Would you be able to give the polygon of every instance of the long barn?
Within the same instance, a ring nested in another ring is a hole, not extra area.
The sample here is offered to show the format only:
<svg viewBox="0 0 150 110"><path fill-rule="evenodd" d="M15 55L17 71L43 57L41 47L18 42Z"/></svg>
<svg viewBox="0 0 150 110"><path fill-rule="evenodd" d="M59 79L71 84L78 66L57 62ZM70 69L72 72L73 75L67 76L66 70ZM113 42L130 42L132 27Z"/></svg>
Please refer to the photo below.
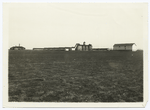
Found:
<svg viewBox="0 0 150 110"><path fill-rule="evenodd" d="M125 50L132 51L136 51L136 44L134 43L125 43L123 44L114 44L113 49L114 50Z"/></svg>

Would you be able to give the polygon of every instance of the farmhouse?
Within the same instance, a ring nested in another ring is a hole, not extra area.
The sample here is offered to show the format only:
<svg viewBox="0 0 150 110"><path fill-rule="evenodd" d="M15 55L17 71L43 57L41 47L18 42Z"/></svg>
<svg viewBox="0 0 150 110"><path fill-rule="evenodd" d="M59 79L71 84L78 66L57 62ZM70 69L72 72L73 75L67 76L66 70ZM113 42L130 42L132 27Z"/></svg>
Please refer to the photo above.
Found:
<svg viewBox="0 0 150 110"><path fill-rule="evenodd" d="M83 42L83 45L78 43L75 45L75 50L78 51L91 51L92 49L92 45L91 44L87 45L86 46L85 42Z"/></svg>
<svg viewBox="0 0 150 110"><path fill-rule="evenodd" d="M20 47L20 43L19 46L14 46L9 49L12 50L25 50L25 47L21 46Z"/></svg>
<svg viewBox="0 0 150 110"><path fill-rule="evenodd" d="M136 44L134 43L126 43L124 44L114 44L113 49L114 50L125 50L132 51L136 51Z"/></svg>

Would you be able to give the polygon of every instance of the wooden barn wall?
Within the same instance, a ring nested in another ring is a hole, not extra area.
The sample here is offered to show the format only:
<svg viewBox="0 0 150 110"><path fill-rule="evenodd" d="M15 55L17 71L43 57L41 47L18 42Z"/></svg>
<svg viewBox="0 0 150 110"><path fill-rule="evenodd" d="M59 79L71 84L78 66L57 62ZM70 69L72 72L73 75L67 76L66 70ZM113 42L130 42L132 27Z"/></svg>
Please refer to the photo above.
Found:
<svg viewBox="0 0 150 110"><path fill-rule="evenodd" d="M114 46L114 50L132 50L132 46L119 46L121 47L117 46Z"/></svg>
<svg viewBox="0 0 150 110"><path fill-rule="evenodd" d="M77 46L77 50L80 51L82 51L82 46Z"/></svg>

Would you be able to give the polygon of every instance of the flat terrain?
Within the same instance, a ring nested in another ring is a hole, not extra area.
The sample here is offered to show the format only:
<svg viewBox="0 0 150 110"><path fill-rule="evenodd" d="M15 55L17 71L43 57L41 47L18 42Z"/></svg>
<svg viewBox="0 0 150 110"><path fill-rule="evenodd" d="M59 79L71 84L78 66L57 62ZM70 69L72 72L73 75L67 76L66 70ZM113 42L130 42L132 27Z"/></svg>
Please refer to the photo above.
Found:
<svg viewBox="0 0 150 110"><path fill-rule="evenodd" d="M134 52L120 51L100 51L78 52L72 51L68 52L60 51L43 51L23 50L21 51L9 51L9 72L8 76L9 80L9 101L28 102L142 102L143 100L143 52L141 51Z"/></svg>

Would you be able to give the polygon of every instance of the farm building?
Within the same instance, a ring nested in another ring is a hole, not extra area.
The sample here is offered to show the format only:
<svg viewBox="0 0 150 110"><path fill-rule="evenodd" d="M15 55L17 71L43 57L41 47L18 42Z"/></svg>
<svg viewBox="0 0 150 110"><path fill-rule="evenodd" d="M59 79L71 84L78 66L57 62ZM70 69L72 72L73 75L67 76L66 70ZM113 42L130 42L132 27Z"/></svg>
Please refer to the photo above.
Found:
<svg viewBox="0 0 150 110"><path fill-rule="evenodd" d="M71 50L74 51L75 51L75 47L71 47Z"/></svg>
<svg viewBox="0 0 150 110"><path fill-rule="evenodd" d="M96 51L108 51L110 49L108 48L94 48L91 50Z"/></svg>
<svg viewBox="0 0 150 110"><path fill-rule="evenodd" d="M44 48L33 48L33 50L44 50Z"/></svg>
<svg viewBox="0 0 150 110"><path fill-rule="evenodd" d="M20 43L19 46L14 46L9 49L12 50L25 50L25 47L21 46L20 47Z"/></svg>
<svg viewBox="0 0 150 110"><path fill-rule="evenodd" d="M71 47L54 47L52 48L44 48L44 50L59 51L67 51L71 50Z"/></svg>
<svg viewBox="0 0 150 110"><path fill-rule="evenodd" d="M92 45L91 44L87 45L86 46L84 41L83 45L82 45L78 43L74 46L76 47L56 47L48 48L44 48L44 50L58 51L88 51L92 50Z"/></svg>
<svg viewBox="0 0 150 110"><path fill-rule="evenodd" d="M85 42L83 42L83 45L78 43L75 45L75 50L78 51L91 51L92 49L92 45L91 44L87 45L86 46Z"/></svg>
<svg viewBox="0 0 150 110"><path fill-rule="evenodd" d="M132 51L136 51L136 44L134 43L126 43L124 44L114 44L113 49L114 50L125 50Z"/></svg>

